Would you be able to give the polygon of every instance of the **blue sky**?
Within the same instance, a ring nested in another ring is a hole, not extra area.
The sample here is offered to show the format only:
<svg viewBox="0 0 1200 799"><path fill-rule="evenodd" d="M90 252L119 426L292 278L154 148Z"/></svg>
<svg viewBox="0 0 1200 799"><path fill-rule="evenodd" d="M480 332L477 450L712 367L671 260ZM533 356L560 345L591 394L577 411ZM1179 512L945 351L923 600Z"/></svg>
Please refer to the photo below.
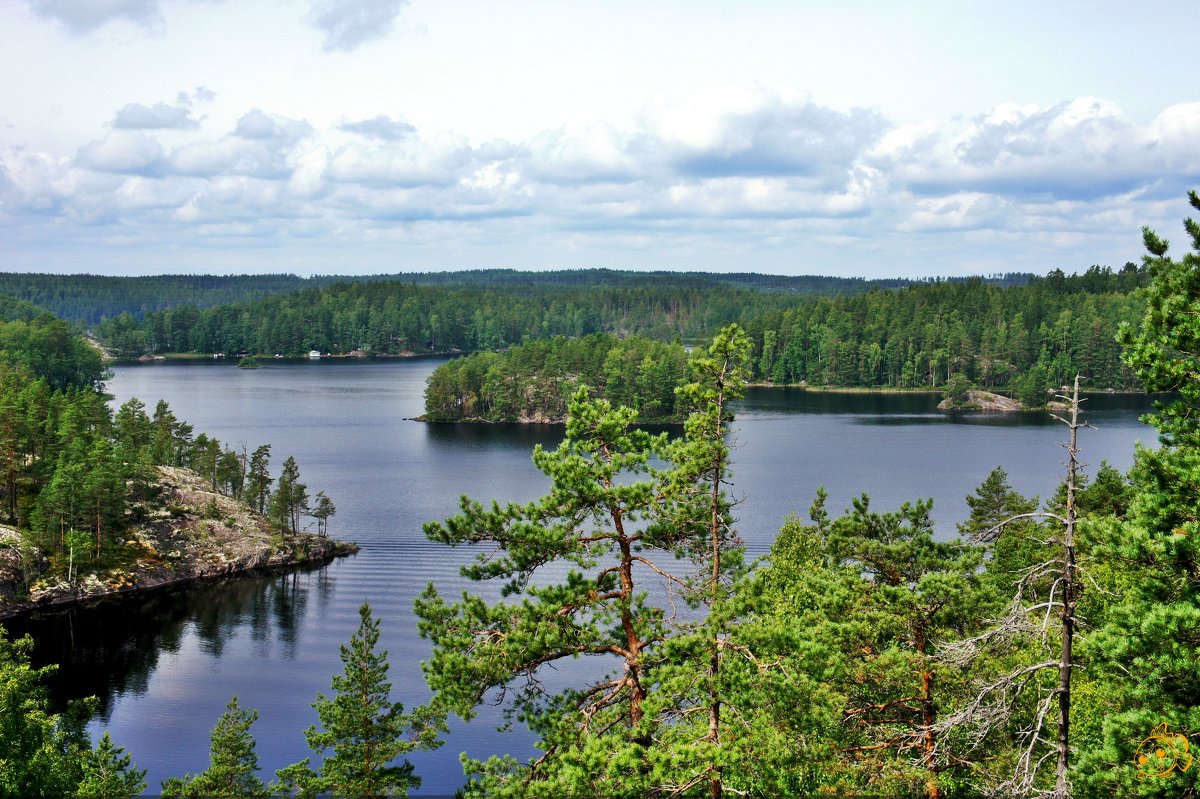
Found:
<svg viewBox="0 0 1200 799"><path fill-rule="evenodd" d="M1180 240L1186 189L1200 187L1200 98L1193 56L1200 4L1187 2L799 2L365 0L0 0L0 269L121 274L180 272L362 273L495 267L677 269L913 277L1082 268L1139 259L1142 224Z"/></svg>

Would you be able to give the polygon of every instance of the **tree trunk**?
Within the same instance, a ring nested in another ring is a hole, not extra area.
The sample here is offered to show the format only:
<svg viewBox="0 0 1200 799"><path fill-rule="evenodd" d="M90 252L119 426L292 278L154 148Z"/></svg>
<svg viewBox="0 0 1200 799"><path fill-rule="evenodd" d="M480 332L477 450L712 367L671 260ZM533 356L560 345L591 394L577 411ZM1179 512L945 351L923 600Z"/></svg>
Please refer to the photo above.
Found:
<svg viewBox="0 0 1200 799"><path fill-rule="evenodd" d="M1063 543L1063 573L1062 645L1059 666L1057 744L1057 764L1054 796L1058 799L1068 799L1070 791L1067 776L1069 764L1069 718L1071 691L1072 649L1077 597L1074 534L1076 511L1077 442L1079 399L1079 376L1076 374L1071 397L1070 440L1068 447L1067 502Z"/></svg>
<svg viewBox="0 0 1200 799"><path fill-rule="evenodd" d="M937 742L934 728L935 712L933 697L934 676L930 668L927 650L927 638L923 619L917 622L915 638L916 650L922 660L921 671L921 743L920 747L922 763L927 772L926 788L928 799L941 799L941 793L935 766L936 746Z"/></svg>

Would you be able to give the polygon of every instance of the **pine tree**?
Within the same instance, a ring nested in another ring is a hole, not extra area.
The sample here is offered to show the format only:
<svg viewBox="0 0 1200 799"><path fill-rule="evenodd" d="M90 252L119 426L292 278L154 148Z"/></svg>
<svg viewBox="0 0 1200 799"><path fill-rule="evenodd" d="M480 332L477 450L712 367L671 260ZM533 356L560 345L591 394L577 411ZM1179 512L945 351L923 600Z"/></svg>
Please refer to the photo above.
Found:
<svg viewBox="0 0 1200 799"><path fill-rule="evenodd" d="M1189 218L1183 223L1192 247L1178 261L1167 256L1168 244L1147 228L1142 231L1150 282L1145 291L1146 311L1139 331L1125 325L1121 332L1125 360L1148 390L1176 392L1176 398L1159 404L1156 413L1146 419L1159 429L1161 445L1158 449L1139 447L1131 473L1133 497L1126 523L1109 527L1109 551L1131 578L1124 597L1110 612L1108 624L1086 642L1099 661L1096 668L1109 679L1101 744L1085 753L1080 785L1098 795L1149 796L1188 796L1200 792L1200 768L1176 769L1169 779L1142 779L1135 758L1138 744L1164 722L1172 732L1190 736L1194 746L1200 735L1200 540L1200 379L1200 224ZM1189 191L1191 206L1200 212L1200 195Z"/></svg>
<svg viewBox="0 0 1200 799"><path fill-rule="evenodd" d="M131 768L131 755L123 754L124 749L114 744L106 731L94 749L85 756L82 767L83 777L75 792L76 799L131 799L141 794L147 784L144 778L147 771Z"/></svg>
<svg viewBox="0 0 1200 799"><path fill-rule="evenodd" d="M729 328L692 364L696 385L680 392L691 411L683 441L669 447L667 438L632 427L637 411L592 398L581 386L569 402L566 439L553 453L535 448L534 463L553 481L548 495L531 503L487 506L463 497L460 515L425 528L430 538L452 544L492 544L464 574L474 580L502 580L501 595L512 598L493 604L469 594L450 604L431 586L416 604L422 634L434 641L434 656L425 668L438 705L468 719L493 690L512 699L508 709L538 735L545 756L528 763L498 756L483 762L466 759L471 795L512 796L689 794L702 785L709 795L724 791L733 757L721 730L743 723L735 714L723 714L726 651L745 647L732 640L730 587L742 560L724 487L728 477L728 402L740 389L747 348L740 330ZM551 691L541 680L542 670L585 656L610 666L610 673L581 685ZM685 617L665 611L681 600L697 610ZM666 595L651 603L646 587L659 585Z"/></svg>
<svg viewBox="0 0 1200 799"><path fill-rule="evenodd" d="M461 571L471 580L501 580L503 595L520 599L492 603L466 593L459 602L447 602L432 585L416 601L420 633L433 642L433 656L424 666L436 705L469 720L492 691L510 697L509 714L524 720L550 755L525 764L499 755L482 762L464 758L473 796L578 795L641 796L652 779L653 734L647 714L652 652L666 636L663 611L645 602L635 563L666 573L652 558L672 551L680 543L648 524L658 512L658 489L650 476L650 460L664 452L666 437L630 427L637 412L589 398L587 388L579 387L570 403L565 440L554 452L535 447L533 462L552 479L550 493L535 502L485 505L463 496L460 515L426 526L426 536L451 545L489 543L489 552ZM561 692L548 690L539 678L539 670L586 656L608 662L615 673ZM546 583L543 567L554 564L560 576ZM667 575L672 592L683 581Z"/></svg>
<svg viewBox="0 0 1200 799"><path fill-rule="evenodd" d="M269 514L272 519L283 531L298 532L300 516L308 509L309 498L306 485L299 481L299 469L294 457L289 456L284 463L278 481L276 490L270 499Z"/></svg>
<svg viewBox="0 0 1200 799"><path fill-rule="evenodd" d="M329 518L336 514L336 507L332 500L323 491L319 491L316 496L316 505L309 513L317 520L318 526L318 535L325 536L328 534L328 522Z"/></svg>
<svg viewBox="0 0 1200 799"><path fill-rule="evenodd" d="M270 487L274 481L269 472L270 450L270 445L260 445L251 455L247 472L244 500L251 509L261 513L265 511L270 495Z"/></svg>
<svg viewBox="0 0 1200 799"><path fill-rule="evenodd" d="M380 635L379 620L372 616L369 604L365 602L359 608L360 624L348 646L341 646L341 658L346 670L332 679L333 698L319 694L313 706L318 712L321 728L314 725L305 731L306 742L315 753L325 755L319 775L307 768L307 760L278 773L284 783L296 786L302 794L328 792L335 796L357 797L406 796L409 788L419 787L421 781L414 775L411 763L394 764L400 756L416 748L431 746L435 728L424 724L421 718L405 715L402 704L390 702L391 683L387 676L389 665L386 651L376 652L376 646Z"/></svg>
<svg viewBox="0 0 1200 799"><path fill-rule="evenodd" d="M97 755L91 751L84 727L86 720L97 709L94 699L70 705L66 715L49 713L49 700L44 681L57 667L32 668L28 662L34 641L28 636L10 642L0 626L0 797L63 796L74 795L91 773L90 764L97 762ZM118 793L108 795L129 796Z"/></svg>
<svg viewBox="0 0 1200 799"><path fill-rule="evenodd" d="M269 795L268 788L256 774L260 770L255 742L249 730L258 717L257 710L240 708L235 695L219 719L211 734L209 768L197 775L170 779L162 783L162 795L166 797L238 799L255 799Z"/></svg>
<svg viewBox="0 0 1200 799"><path fill-rule="evenodd" d="M696 745L680 747L698 758L710 798L717 799L725 792L727 778L722 750L728 748L723 735L729 718L722 719L727 693L721 676L733 629L732 591L735 580L745 573L743 551L733 526L732 505L724 490L731 476L729 447L725 440L732 419L730 403L744 395L750 345L744 332L735 324L720 331L707 351L700 351L689 363L691 381L676 392L688 412L683 435L668 448L667 459L673 468L667 473L665 493L674 499L660 505L665 511L662 526L683 543L677 554L688 556L698 567L684 593L694 604L707 606L707 617L693 629L676 633L675 647L695 646L705 653L701 658L685 657L670 682L684 687L676 701L682 704L698 703L706 709L703 734L692 736ZM687 696L691 686L701 686L700 696ZM690 667L697 659L703 664L699 676ZM739 657L750 654L743 647Z"/></svg>

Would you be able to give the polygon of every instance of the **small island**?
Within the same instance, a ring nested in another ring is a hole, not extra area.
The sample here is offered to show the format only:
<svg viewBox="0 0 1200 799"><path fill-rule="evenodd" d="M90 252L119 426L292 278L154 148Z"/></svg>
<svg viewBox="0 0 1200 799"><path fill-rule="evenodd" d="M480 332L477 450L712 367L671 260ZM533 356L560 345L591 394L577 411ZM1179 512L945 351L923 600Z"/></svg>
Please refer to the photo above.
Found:
<svg viewBox="0 0 1200 799"><path fill-rule="evenodd" d="M993 412L1013 412L1027 410L1032 408L1014 399L990 392L981 390L969 390L962 394L954 397L948 396L941 401L937 407L940 411L974 410Z"/></svg>
<svg viewBox="0 0 1200 799"><path fill-rule="evenodd" d="M504 422L538 424L562 424L566 417L568 400L579 385L587 385L593 395L638 410L640 423L681 423L684 414L674 391L686 375L687 355L681 344L661 342L638 336L622 338L601 332L577 338L555 337L514 346L502 352L482 352L451 360L439 366L429 378L425 398L425 414L418 420L434 422Z"/></svg>

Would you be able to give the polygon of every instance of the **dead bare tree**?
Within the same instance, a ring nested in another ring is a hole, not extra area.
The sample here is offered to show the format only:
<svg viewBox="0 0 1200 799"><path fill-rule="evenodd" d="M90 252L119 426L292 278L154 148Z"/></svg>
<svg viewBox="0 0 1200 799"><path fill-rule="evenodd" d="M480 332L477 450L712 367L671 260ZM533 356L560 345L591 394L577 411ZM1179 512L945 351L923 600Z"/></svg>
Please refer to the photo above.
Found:
<svg viewBox="0 0 1200 799"><path fill-rule="evenodd" d="M1006 614L985 632L973 638L943 645L941 654L949 662L964 668L986 652L1017 641L1038 640L1040 647L1047 648L1056 610L1060 639L1059 656L1024 665L978 686L971 700L938 725L945 731L962 730L979 744L994 731L1010 725L1023 695L1036 688L1039 675L1047 670L1057 670L1057 684L1038 698L1030 722L1017 731L1021 747L1012 773L993 790L999 796L1049 795L1055 799L1069 799L1069 782L1071 677L1075 665L1072 648L1078 622L1077 609L1084 575L1078 562L1075 542L1079 469L1077 431L1092 425L1080 421L1079 375L1070 393L1055 396L1067 404L1067 416L1052 415L1070 429L1066 460L1065 508L1061 514L1044 510L1010 516L974 538L993 542L1008 524L1024 519L1047 519L1058 523L1056 531L1042 543L1054 546L1056 556L1022 570ZM1052 759L1055 763L1053 789L1037 788L1037 776ZM1051 733L1049 718L1057 705L1057 721Z"/></svg>

